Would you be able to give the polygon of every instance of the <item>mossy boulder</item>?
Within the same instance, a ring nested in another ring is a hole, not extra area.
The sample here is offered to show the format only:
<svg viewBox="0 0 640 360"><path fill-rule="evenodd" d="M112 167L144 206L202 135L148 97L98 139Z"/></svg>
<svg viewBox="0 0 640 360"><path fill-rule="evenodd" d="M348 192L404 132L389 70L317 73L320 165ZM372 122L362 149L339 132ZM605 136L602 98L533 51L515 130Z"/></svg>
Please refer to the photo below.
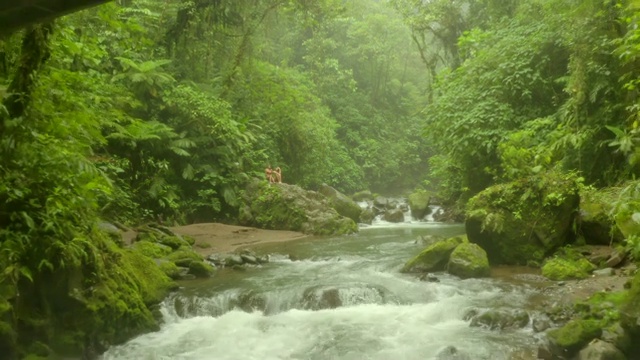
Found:
<svg viewBox="0 0 640 360"><path fill-rule="evenodd" d="M579 203L578 187L574 176L554 173L545 173L504 184L496 185L486 189L472 198L467 205L467 213L465 223L466 232L470 241L479 244L487 253L492 264L517 264L524 265L531 262L540 262L557 248L573 240L572 226L576 217Z"/></svg>
<svg viewBox="0 0 640 360"><path fill-rule="evenodd" d="M341 215L351 219L356 223L360 220L360 216L362 212L362 208L353 200L347 196L341 193L332 187L323 183L319 188L319 192L328 198L329 202L334 209Z"/></svg>
<svg viewBox="0 0 640 360"><path fill-rule="evenodd" d="M103 351L105 346L121 343L141 333L157 330L159 326L150 309L152 305L159 303L175 285L162 271L152 259L133 248L123 249L110 240L96 240L100 255L80 267L70 267L54 273L40 273L32 286L21 288L21 293L32 294L39 293L47 301L46 305L29 296L20 307L32 309L30 313L18 314L21 323L19 329L50 347L55 354L63 356L76 356L82 353Z"/></svg>
<svg viewBox="0 0 640 360"><path fill-rule="evenodd" d="M156 259L156 263L162 272L170 278L175 280L180 279L181 275L181 273L180 269L174 262L164 259Z"/></svg>
<svg viewBox="0 0 640 360"><path fill-rule="evenodd" d="M580 208L579 217L580 233L584 237L586 244L601 245L609 245L613 243L620 243L624 238L623 234L618 227L614 218L610 214L614 203L619 191L611 188L597 190L593 189L582 191L580 195Z"/></svg>
<svg viewBox="0 0 640 360"><path fill-rule="evenodd" d="M445 270L451 254L455 249L459 245L466 241L466 237L462 236L458 236L436 242L426 248L413 258L406 263L401 270L401 272L428 272Z"/></svg>
<svg viewBox="0 0 640 360"><path fill-rule="evenodd" d="M172 236L168 235L166 236L162 236L157 239L157 243L168 246L169 247L174 250L178 249L183 246L191 246L190 244L181 237L179 236Z"/></svg>
<svg viewBox="0 0 640 360"><path fill-rule="evenodd" d="M359 223L370 224L372 224L374 217L375 219L375 214L372 209L368 208L363 210L360 216L360 218Z"/></svg>
<svg viewBox="0 0 640 360"><path fill-rule="evenodd" d="M168 260L174 263L178 266L183 267L189 267L190 263L196 261L194 262L199 262L203 261L203 258L189 246L184 246L164 257L164 259Z"/></svg>
<svg viewBox="0 0 640 360"><path fill-rule="evenodd" d="M466 242L456 246L449 258L447 266L447 270L450 274L455 275L461 278L473 278L486 277L490 275L490 267L486 252L481 247L476 244Z"/></svg>
<svg viewBox="0 0 640 360"><path fill-rule="evenodd" d="M203 261L192 261L189 265L189 273L197 277L202 278L210 277L215 272L215 268L209 264Z"/></svg>
<svg viewBox="0 0 640 360"><path fill-rule="evenodd" d="M394 223L398 223L403 222L405 221L405 217L404 212L400 209L390 209L385 211L382 217L383 220Z"/></svg>
<svg viewBox="0 0 640 360"><path fill-rule="evenodd" d="M156 243L144 240L146 241L135 242L132 246L132 248L144 255L153 259L158 259L168 255L172 252L172 248L166 245Z"/></svg>
<svg viewBox="0 0 640 360"><path fill-rule="evenodd" d="M429 206L431 198L431 194L425 191L418 191L411 194L408 198L408 202L411 213L412 218L417 220L421 220L427 215L431 213L431 209Z"/></svg>
<svg viewBox="0 0 640 360"><path fill-rule="evenodd" d="M243 195L239 221L241 225L257 227L267 229L300 231L307 234L320 235L337 235L355 233L358 229L356 222L350 218L340 215L331 205L327 198L318 192L305 190L295 185L283 184L271 184L256 179L248 185Z"/></svg>
<svg viewBox="0 0 640 360"><path fill-rule="evenodd" d="M560 328L550 330L547 335L552 351L554 354L570 358L583 348L586 345L594 339L598 338L602 333L601 323L596 320L590 320L579 319L572 320Z"/></svg>
<svg viewBox="0 0 640 360"><path fill-rule="evenodd" d="M545 262L542 268L542 275L551 280L583 279L588 277L591 272L595 269L594 265L584 258L573 259L564 257L553 257Z"/></svg>

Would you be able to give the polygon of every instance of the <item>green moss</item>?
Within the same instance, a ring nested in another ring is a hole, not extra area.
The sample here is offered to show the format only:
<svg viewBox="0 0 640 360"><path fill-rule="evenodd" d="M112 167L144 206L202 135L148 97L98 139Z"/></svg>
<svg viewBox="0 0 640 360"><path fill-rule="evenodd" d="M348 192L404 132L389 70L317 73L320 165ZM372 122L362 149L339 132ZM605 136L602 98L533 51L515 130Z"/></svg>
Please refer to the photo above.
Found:
<svg viewBox="0 0 640 360"><path fill-rule="evenodd" d="M195 238L192 237L187 235L182 235L183 240L188 244L191 246L193 246L194 245L196 241Z"/></svg>
<svg viewBox="0 0 640 360"><path fill-rule="evenodd" d="M431 212L429 205L431 197L431 194L423 190L410 194L408 198L409 208L410 206L412 216L417 219L422 219Z"/></svg>
<svg viewBox="0 0 640 360"><path fill-rule="evenodd" d="M179 278L181 274L181 272L177 265L175 263L165 259L162 259L158 260L158 265L161 271L170 278L175 280Z"/></svg>
<svg viewBox="0 0 640 360"><path fill-rule="evenodd" d="M487 253L491 262L497 264L526 264L531 261L540 262L549 253L573 239L572 227L578 208L579 200L577 183L575 177L552 172L529 177L508 183L493 186L484 190L469 200L467 205L466 230L471 242L479 244Z"/></svg>
<svg viewBox="0 0 640 360"><path fill-rule="evenodd" d="M462 278L470 278L485 277L490 275L490 268L488 259L485 251L479 245L466 242L456 247L450 255L447 267L448 272Z"/></svg>
<svg viewBox="0 0 640 360"><path fill-rule="evenodd" d="M589 274L595 267L587 260L583 258L576 260L559 257L555 257L547 261L542 268L542 275L551 280L583 279L589 276Z"/></svg>
<svg viewBox="0 0 640 360"><path fill-rule="evenodd" d="M552 344L566 351L570 356L578 351L586 345L592 340L600 336L602 332L601 323L595 320L572 320L562 327L557 329L550 330L547 335Z"/></svg>
<svg viewBox="0 0 640 360"><path fill-rule="evenodd" d="M96 268L99 275L88 274L84 279L85 287L72 291L73 299L59 304L50 325L53 330L47 342L56 354L75 356L80 353L89 339L95 343L112 344L120 343L138 334L158 329L158 325L148 306L160 302L166 294L175 284L164 274L153 260L134 249L122 249L110 242L102 243L101 259ZM60 287L53 283L52 287Z"/></svg>
<svg viewBox="0 0 640 360"><path fill-rule="evenodd" d="M132 245L132 249L150 258L155 259L161 258L171 253L172 252L172 248L166 245L159 244L151 242L144 240L146 241L141 241L137 242Z"/></svg>
<svg viewBox="0 0 640 360"><path fill-rule="evenodd" d="M194 261L189 264L189 273L194 275L198 277L204 278L209 277L214 273L215 269L211 265L206 263L203 261Z"/></svg>
<svg viewBox="0 0 640 360"><path fill-rule="evenodd" d="M439 241L429 246L413 258L407 262L401 270L401 272L427 272L444 270L450 255L456 247L466 241L466 236L458 236Z"/></svg>
<svg viewBox="0 0 640 360"><path fill-rule="evenodd" d="M128 249L121 252L123 259L121 269L129 270L134 279L134 283L136 284L145 304L151 304L160 303L170 288L172 288L174 285L166 275L162 272L154 261L140 253Z"/></svg>
<svg viewBox="0 0 640 360"><path fill-rule="evenodd" d="M196 261L203 261L202 257L191 248L192 247L184 246L173 252L164 258L176 264L177 266L188 267L191 262Z"/></svg>
<svg viewBox="0 0 640 360"><path fill-rule="evenodd" d="M160 244L168 246L172 249L176 250L183 246L191 246L191 245L181 238L177 236L163 236L159 238L158 238L157 242Z"/></svg>

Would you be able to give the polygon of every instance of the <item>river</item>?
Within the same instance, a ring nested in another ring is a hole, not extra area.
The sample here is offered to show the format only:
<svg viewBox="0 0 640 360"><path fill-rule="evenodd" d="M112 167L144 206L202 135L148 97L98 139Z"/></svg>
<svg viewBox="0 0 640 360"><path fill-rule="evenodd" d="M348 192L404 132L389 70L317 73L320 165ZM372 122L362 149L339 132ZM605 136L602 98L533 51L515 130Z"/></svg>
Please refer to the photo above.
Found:
<svg viewBox="0 0 640 360"><path fill-rule="evenodd" d="M398 225L378 222L354 235L324 238L313 238L265 246L255 251L271 253L270 263L243 271L223 269L211 279L185 282L181 290L168 297L160 306L164 323L159 331L142 335L122 345L110 348L103 356L103 360L129 359L144 360L168 359L273 360L279 359L410 360L440 359L499 360L535 359L536 337L530 325L522 329L499 331L470 326L464 315L471 309L504 308L527 308L537 290L526 285L494 278L461 280L446 274L437 274L439 282L421 281L413 275L399 273L400 266L423 248L415 242L419 236L428 235L452 236L464 233L462 225L446 225L429 222L409 222ZM458 352L454 355L443 355L443 349L454 345Z"/></svg>

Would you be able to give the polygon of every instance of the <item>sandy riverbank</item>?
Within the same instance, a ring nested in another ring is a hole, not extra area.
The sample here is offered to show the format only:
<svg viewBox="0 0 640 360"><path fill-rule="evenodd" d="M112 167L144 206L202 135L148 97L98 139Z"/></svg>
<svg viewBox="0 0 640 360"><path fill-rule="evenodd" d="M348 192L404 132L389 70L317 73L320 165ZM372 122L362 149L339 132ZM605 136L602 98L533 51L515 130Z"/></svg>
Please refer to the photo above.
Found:
<svg viewBox="0 0 640 360"><path fill-rule="evenodd" d="M305 238L309 236L300 232L280 230L268 230L249 227L229 225L218 223L201 223L170 228L178 234L192 236L196 241L193 248L202 255L205 256L215 253L220 253L231 252L242 247L251 246L268 243L286 242Z"/></svg>

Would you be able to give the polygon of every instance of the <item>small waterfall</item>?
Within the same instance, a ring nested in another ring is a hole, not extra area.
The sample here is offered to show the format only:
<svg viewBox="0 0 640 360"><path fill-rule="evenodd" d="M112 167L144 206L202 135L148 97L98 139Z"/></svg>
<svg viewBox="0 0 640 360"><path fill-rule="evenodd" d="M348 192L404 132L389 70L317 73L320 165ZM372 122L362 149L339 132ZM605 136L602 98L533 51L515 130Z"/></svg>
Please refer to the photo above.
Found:
<svg viewBox="0 0 640 360"><path fill-rule="evenodd" d="M435 274L439 282L422 282L414 276L399 273L398 269L420 249L414 243L416 237L427 235L453 236L463 232L461 225L427 224L423 221L374 227L351 236L305 240L289 244L288 251L300 254L301 260L293 260L283 255L274 255L271 262L259 269L248 269L244 272L220 273L206 282L187 287L166 299L161 308L164 320L160 330L137 337L124 344L112 347L102 356L102 360L209 360L267 360L300 359L317 360L334 359L338 360L437 359L443 350L454 346L461 358L480 360L512 360L514 351L518 351L518 359L535 359L535 336L530 327L495 331L480 327L470 327L469 313L497 309L508 311L525 308L529 294L526 287L504 284L492 279L460 279L444 273Z"/></svg>

